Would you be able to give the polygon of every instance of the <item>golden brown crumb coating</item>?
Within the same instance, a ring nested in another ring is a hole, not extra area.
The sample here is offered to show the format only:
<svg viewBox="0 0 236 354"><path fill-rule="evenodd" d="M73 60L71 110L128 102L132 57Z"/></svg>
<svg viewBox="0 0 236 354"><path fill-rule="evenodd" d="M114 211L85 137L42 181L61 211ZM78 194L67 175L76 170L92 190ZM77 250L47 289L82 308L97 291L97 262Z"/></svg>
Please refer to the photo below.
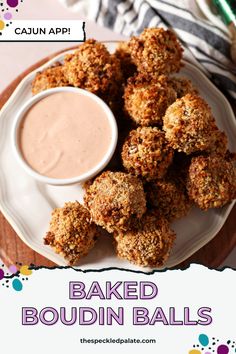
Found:
<svg viewBox="0 0 236 354"><path fill-rule="evenodd" d="M200 156L193 158L190 165L187 186L189 197L195 202L196 202L201 209L206 210L210 208L219 208L236 198L236 169L232 162L224 159L223 157L215 155L206 156Z"/></svg>
<svg viewBox="0 0 236 354"><path fill-rule="evenodd" d="M63 71L63 67L60 63L56 63L55 65L37 73L32 83L32 92L34 95L42 91L52 88L58 87L69 86L69 83L65 77Z"/></svg>
<svg viewBox="0 0 236 354"><path fill-rule="evenodd" d="M216 130L213 136L213 140L214 140L212 145L209 149L208 152L210 153L217 154L223 156L225 156L227 152L228 148L227 149L228 144L228 140L226 134L223 132L219 130Z"/></svg>
<svg viewBox="0 0 236 354"><path fill-rule="evenodd" d="M169 79L163 75L157 80L142 74L139 74L129 79L124 93L125 109L133 121L137 124L143 126L162 125L162 118L164 115L167 108L176 100L177 96L175 91L169 83Z"/></svg>
<svg viewBox="0 0 236 354"><path fill-rule="evenodd" d="M191 81L187 79L184 77L179 76L174 77L169 78L169 82L172 87L175 91L178 99L184 96L189 93L196 94L198 93L197 89L192 85Z"/></svg>
<svg viewBox="0 0 236 354"><path fill-rule="evenodd" d="M141 176L148 180L152 180L163 177L172 161L173 155L173 151L168 142L166 141L164 133L155 127L140 127L135 130L132 130L128 136L123 146L122 151L122 158L123 164L127 171L137 176Z"/></svg>
<svg viewBox="0 0 236 354"><path fill-rule="evenodd" d="M215 135L218 130L210 108L203 98L195 94L188 94L177 100L167 109L165 116L163 118L163 128L166 138L172 147L180 152L184 152L188 154L201 151L205 151L209 149L214 145Z"/></svg>
<svg viewBox="0 0 236 354"><path fill-rule="evenodd" d="M44 239L44 243L52 247L56 253L60 254L68 261L69 265L77 265L81 258L86 255L93 247L96 241L97 229L95 224L91 222L91 218L87 209L82 206L79 202L68 202L61 208L57 208L53 210L50 225L50 229L47 233Z"/></svg>
<svg viewBox="0 0 236 354"><path fill-rule="evenodd" d="M92 39L90 39L85 42L72 54L66 55L64 59L64 72L65 76L71 85L82 88L99 95L103 95L108 92L112 91L120 84L122 77L119 60L115 56L110 54L104 45Z"/></svg>
<svg viewBox="0 0 236 354"><path fill-rule="evenodd" d="M90 187L88 187L84 198L85 204L91 213L92 219L95 223L110 232L124 230L124 231L128 230L134 218L140 219L146 210L146 201L142 183L139 179L132 175L121 172L116 172L106 171L96 178Z"/></svg>
<svg viewBox="0 0 236 354"><path fill-rule="evenodd" d="M167 74L179 71L181 66L182 52L183 51L177 38L175 34L170 30L165 30L162 28L147 28L137 37L132 37L128 44L132 59L137 66L139 72L144 72L149 73L154 76L157 76L161 74Z"/></svg>
<svg viewBox="0 0 236 354"><path fill-rule="evenodd" d="M114 236L116 243L116 249L118 257L125 259L139 266L160 267L164 265L168 258L175 239L175 233L170 229L168 221L164 217L154 213L149 212L144 215L135 225L132 229L127 232L115 234Z"/></svg>
<svg viewBox="0 0 236 354"><path fill-rule="evenodd" d="M183 180L180 175L167 173L169 174L160 180L156 180L146 185L146 191L147 203L152 207L157 208L158 212L166 218L170 222L181 218L187 215L191 208L192 203L189 199Z"/></svg>
<svg viewBox="0 0 236 354"><path fill-rule="evenodd" d="M128 44L127 42L120 42L118 45L114 54L119 60L120 61L121 69L124 79L126 80L130 77L134 75L137 70L136 66L131 58L131 57L129 49Z"/></svg>

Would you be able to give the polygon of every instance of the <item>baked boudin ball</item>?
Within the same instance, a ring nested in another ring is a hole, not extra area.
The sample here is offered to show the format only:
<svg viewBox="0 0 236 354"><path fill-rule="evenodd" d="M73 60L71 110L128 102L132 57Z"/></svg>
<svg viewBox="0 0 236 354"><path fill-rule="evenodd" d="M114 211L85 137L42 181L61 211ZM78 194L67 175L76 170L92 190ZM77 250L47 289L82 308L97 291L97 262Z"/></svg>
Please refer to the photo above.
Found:
<svg viewBox="0 0 236 354"><path fill-rule="evenodd" d="M192 85L191 81L187 79L184 77L179 76L177 77L172 77L169 79L169 83L175 91L178 99L182 97L189 93L196 94L198 93L197 89Z"/></svg>
<svg viewBox="0 0 236 354"><path fill-rule="evenodd" d="M118 45L114 54L119 60L120 61L121 69L124 79L126 80L130 77L134 75L137 70L136 66L131 58L129 47L127 42L120 42Z"/></svg>
<svg viewBox="0 0 236 354"><path fill-rule="evenodd" d="M122 77L119 60L115 56L110 54L104 45L92 39L90 39L85 42L72 54L66 55L64 61L64 74L71 85L85 89L100 96L104 95L106 93L112 91L112 93L122 80Z"/></svg>
<svg viewBox="0 0 236 354"><path fill-rule="evenodd" d="M97 234L97 229L95 225L91 220L88 210L82 206L79 202L68 202L61 208L57 208L53 210L50 224L50 228L44 239L44 243L52 247L56 253L60 254L68 261L69 265L77 265L81 258L86 255L93 247L95 243Z"/></svg>
<svg viewBox="0 0 236 354"><path fill-rule="evenodd" d="M219 208L236 198L236 169L232 162L224 159L223 157L215 155L209 155L209 157L203 156L194 157L191 162L188 179L187 186L189 196L201 209L206 210L210 208Z"/></svg>
<svg viewBox="0 0 236 354"><path fill-rule="evenodd" d="M168 142L166 141L164 133L155 127L140 127L135 130L132 130L128 136L123 146L122 151L122 158L123 164L127 171L137 176L141 176L149 181L159 178L163 178L168 168L172 161L173 155L173 151Z"/></svg>
<svg viewBox="0 0 236 354"><path fill-rule="evenodd" d="M215 121L210 108L203 98L195 94L188 94L175 101L167 110L163 119L163 129L165 132L165 137L172 147L180 152L185 152L186 154L190 154L196 152L209 150L214 144L214 137L218 129L215 123Z"/></svg>
<svg viewBox="0 0 236 354"><path fill-rule="evenodd" d="M119 231L121 230L125 231L129 229L133 219L140 219L146 210L146 201L142 183L139 179L132 175L121 172L114 172L106 171L95 179L91 186L88 187L84 198L85 204L91 213L92 219L97 225L101 226L109 232Z"/></svg>
<svg viewBox="0 0 236 354"><path fill-rule="evenodd" d="M138 125L145 126L158 125L162 125L162 118L164 115L167 108L176 100L177 96L175 91L169 83L169 79L163 75L157 80L142 74L139 74L129 79L124 93L125 109L133 121Z"/></svg>
<svg viewBox="0 0 236 354"><path fill-rule="evenodd" d="M132 60L137 66L139 72L149 73L154 76L158 76L162 74L167 74L179 71L181 66L182 53L183 51L180 44L177 39L176 35L170 30L165 30L162 28L147 28L137 37L132 37L128 44Z"/></svg>
<svg viewBox="0 0 236 354"><path fill-rule="evenodd" d="M184 182L181 175L174 174L168 173L164 178L160 180L156 180L146 185L146 191L147 203L152 207L156 208L160 214L164 216L168 221L172 222L183 217L187 215L191 208L192 203L189 199Z"/></svg>
<svg viewBox="0 0 236 354"><path fill-rule="evenodd" d="M141 219L137 221L133 228L127 232L123 233L119 233L114 235L116 246L116 250L118 257L125 259L139 266L160 267L167 261L175 239L175 233L170 229L168 221L162 216L156 215L158 214L147 212Z"/></svg>
<svg viewBox="0 0 236 354"><path fill-rule="evenodd" d="M63 66L59 63L57 63L53 66L48 68L43 70L43 71L37 73L32 83L32 92L34 95L42 91L52 88L58 87L69 86L69 82L68 81L65 77L63 71Z"/></svg>

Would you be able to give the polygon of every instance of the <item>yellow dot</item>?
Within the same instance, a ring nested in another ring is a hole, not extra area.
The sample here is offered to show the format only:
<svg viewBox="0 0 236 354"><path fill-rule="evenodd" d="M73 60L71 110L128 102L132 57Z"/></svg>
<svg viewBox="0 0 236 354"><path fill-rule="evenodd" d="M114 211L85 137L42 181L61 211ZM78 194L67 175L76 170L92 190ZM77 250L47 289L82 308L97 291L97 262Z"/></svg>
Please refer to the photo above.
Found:
<svg viewBox="0 0 236 354"><path fill-rule="evenodd" d="M22 266L20 269L20 273L23 275L27 275L25 276L30 275L32 274L32 270L29 269L27 265Z"/></svg>
<svg viewBox="0 0 236 354"><path fill-rule="evenodd" d="M0 30L3 30L5 26L5 25L4 21L0 20Z"/></svg>
<svg viewBox="0 0 236 354"><path fill-rule="evenodd" d="M202 353L198 350L192 349L194 350L189 351L189 354L200 354Z"/></svg>

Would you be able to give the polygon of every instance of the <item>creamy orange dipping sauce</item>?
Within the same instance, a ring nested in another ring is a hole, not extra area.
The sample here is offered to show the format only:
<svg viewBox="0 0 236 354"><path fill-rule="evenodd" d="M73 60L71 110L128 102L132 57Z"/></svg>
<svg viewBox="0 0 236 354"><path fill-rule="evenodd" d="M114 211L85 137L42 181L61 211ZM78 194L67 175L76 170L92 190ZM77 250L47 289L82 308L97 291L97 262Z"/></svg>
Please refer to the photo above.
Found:
<svg viewBox="0 0 236 354"><path fill-rule="evenodd" d="M42 175L53 178L70 178L79 176L87 172L99 164L108 150L112 139L112 132L110 124L105 111L96 101L80 93L68 92L59 92L50 95L42 99L31 107L22 120L19 132L19 144L21 151L23 157L29 166Z"/></svg>

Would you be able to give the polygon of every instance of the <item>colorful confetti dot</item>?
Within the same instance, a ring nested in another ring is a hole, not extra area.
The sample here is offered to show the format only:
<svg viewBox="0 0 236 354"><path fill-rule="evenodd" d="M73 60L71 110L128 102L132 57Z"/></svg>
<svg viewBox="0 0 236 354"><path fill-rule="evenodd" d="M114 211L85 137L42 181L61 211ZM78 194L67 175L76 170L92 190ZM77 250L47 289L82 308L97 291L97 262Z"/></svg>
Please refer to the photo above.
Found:
<svg viewBox="0 0 236 354"><path fill-rule="evenodd" d="M5 25L4 21L0 20L0 30L3 30L5 26Z"/></svg>
<svg viewBox="0 0 236 354"><path fill-rule="evenodd" d="M15 291L21 291L23 287L23 286L20 280L18 279L14 279L12 283L12 286Z"/></svg>
<svg viewBox="0 0 236 354"><path fill-rule="evenodd" d="M189 351L189 354L200 354L202 353L198 350L192 349L194 350Z"/></svg>
<svg viewBox="0 0 236 354"><path fill-rule="evenodd" d="M28 276L32 274L32 270L29 269L29 266L25 265L20 268L20 273L23 275L27 275L25 276L29 275Z"/></svg>
<svg viewBox="0 0 236 354"><path fill-rule="evenodd" d="M6 20L10 20L12 18L12 14L10 12L6 12L4 15L4 19Z"/></svg>
<svg viewBox="0 0 236 354"><path fill-rule="evenodd" d="M228 354L229 353L229 349L228 346L227 346L223 344L224 345L220 345L217 349L217 354Z"/></svg>
<svg viewBox="0 0 236 354"><path fill-rule="evenodd" d="M204 353L207 354L211 354L213 353L207 352Z"/></svg>
<svg viewBox="0 0 236 354"><path fill-rule="evenodd" d="M8 266L10 267L8 268L11 273L13 274L17 272L18 270L16 266L14 265L10 265L12 266Z"/></svg>
<svg viewBox="0 0 236 354"><path fill-rule="evenodd" d="M0 270L0 279L1 281L4 277L4 272L1 268Z"/></svg>
<svg viewBox="0 0 236 354"><path fill-rule="evenodd" d="M7 0L7 5L14 8L18 6L19 0Z"/></svg>
<svg viewBox="0 0 236 354"><path fill-rule="evenodd" d="M202 346L207 346L209 344L209 340L208 336L204 334L200 334L199 337L199 341Z"/></svg>

